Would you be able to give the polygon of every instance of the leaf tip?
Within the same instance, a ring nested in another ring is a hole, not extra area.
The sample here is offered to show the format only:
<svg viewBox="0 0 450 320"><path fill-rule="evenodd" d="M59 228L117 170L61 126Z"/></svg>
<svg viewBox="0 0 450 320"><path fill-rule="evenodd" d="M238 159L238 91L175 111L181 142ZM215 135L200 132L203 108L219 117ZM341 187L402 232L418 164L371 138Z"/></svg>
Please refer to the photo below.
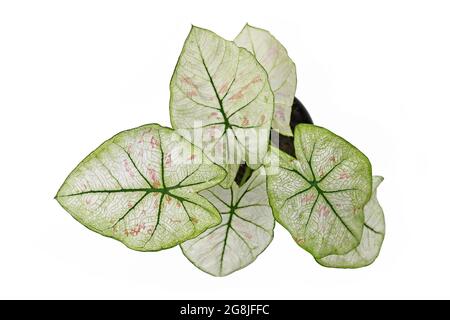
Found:
<svg viewBox="0 0 450 320"><path fill-rule="evenodd" d="M193 24L191 24L191 27L190 32L201 30L204 29L200 27Z"/></svg>
<svg viewBox="0 0 450 320"><path fill-rule="evenodd" d="M375 189L377 189L384 180L384 177L382 176L373 176L372 178L373 184Z"/></svg>
<svg viewBox="0 0 450 320"><path fill-rule="evenodd" d="M58 193L52 198L55 200L60 204L61 204L60 200L61 202L61 196L59 190Z"/></svg>

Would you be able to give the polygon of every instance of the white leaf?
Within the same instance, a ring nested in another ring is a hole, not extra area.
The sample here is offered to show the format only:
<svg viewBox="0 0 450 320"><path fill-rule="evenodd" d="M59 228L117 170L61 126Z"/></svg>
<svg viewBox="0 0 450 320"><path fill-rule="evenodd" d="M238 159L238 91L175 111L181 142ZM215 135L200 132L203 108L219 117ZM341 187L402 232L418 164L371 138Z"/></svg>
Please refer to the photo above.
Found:
<svg viewBox="0 0 450 320"><path fill-rule="evenodd" d="M244 160L253 167L257 167L261 165L268 148L269 136L274 106L274 100L266 72L251 53L229 41L225 40L212 32L201 28L193 27L187 38L172 77L170 88L171 92L170 104L171 122L173 127L183 136L201 149L216 163L224 167L228 173L228 177L224 180L223 187L230 187L236 175L239 166Z"/></svg>
<svg viewBox="0 0 450 320"><path fill-rule="evenodd" d="M224 170L207 159L200 150L170 129L152 124L122 132L105 142L79 164L68 177L58 192L56 199L74 218L90 229L103 235L119 240L132 249L143 251L155 251L172 247L196 236L221 221L219 213L206 199L196 193L207 189L221 182L225 176Z"/></svg>
<svg viewBox="0 0 450 320"><path fill-rule="evenodd" d="M227 189L217 186L200 193L215 205L222 215L222 224L206 231L197 238L186 242L181 245L183 252L188 259L200 269L214 276L224 276L250 265L267 247L273 238L274 220L271 209L268 203L266 188L266 176L261 173L265 170L260 167L241 188L234 182L232 188Z"/></svg>
<svg viewBox="0 0 450 320"><path fill-rule="evenodd" d="M266 70L268 74L270 84L275 97L275 106L272 127L284 135L289 136L293 136L290 126L290 117L296 89L297 82L296 67L294 63L288 55L287 51L275 37L265 30L251 26L247 24L233 41L239 46L245 48L255 55L256 58Z"/></svg>

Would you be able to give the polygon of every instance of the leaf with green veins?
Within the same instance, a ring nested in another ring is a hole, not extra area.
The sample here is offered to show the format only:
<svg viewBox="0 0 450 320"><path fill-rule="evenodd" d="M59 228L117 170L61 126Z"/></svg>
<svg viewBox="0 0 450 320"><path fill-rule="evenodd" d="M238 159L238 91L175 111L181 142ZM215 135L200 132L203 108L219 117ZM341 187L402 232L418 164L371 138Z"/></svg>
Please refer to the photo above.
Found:
<svg viewBox="0 0 450 320"><path fill-rule="evenodd" d="M225 276L249 265L267 248L273 238L274 220L268 201L266 189L266 177L263 172L264 168L262 167L253 173L249 180L240 188L235 182L232 187L227 189L217 186L200 193L216 206L222 215L222 222L219 226L209 229L197 238L181 244L184 255L198 268L214 276Z"/></svg>
<svg viewBox="0 0 450 320"><path fill-rule="evenodd" d="M74 218L90 229L103 235L119 240L132 249L142 251L155 251L175 246L184 241L195 237L207 229L220 223L220 213L205 199L197 193L221 182L226 174L222 168L208 160L201 151L171 129L152 124L119 133L105 142L79 164L68 177L58 192L56 199Z"/></svg>
<svg viewBox="0 0 450 320"><path fill-rule="evenodd" d="M341 268L359 268L367 266L373 263L378 256L385 236L385 223L383 211L377 199L377 189L383 180L383 177L377 176L373 176L373 185L372 196L368 203L364 206L364 215L365 221L361 243L354 249L348 253L343 255L331 255L317 260L318 263L326 267Z"/></svg>
<svg viewBox="0 0 450 320"><path fill-rule="evenodd" d="M268 195L276 220L288 230L298 244L318 259L333 254L345 254L359 245L363 232L364 218L363 207L370 200L372 184L371 164L364 154L342 138L323 128L307 124L299 124L294 131L296 159L275 148L271 147L266 159L266 168L268 172Z"/></svg>
<svg viewBox="0 0 450 320"><path fill-rule="evenodd" d="M243 48L240 48L231 41L227 41L210 31L193 26L186 40L171 80L170 89L170 110L172 126L183 136L201 149L216 163L224 167L228 174L222 185L226 187L230 187L241 163L244 159L254 169L261 165L268 148L269 137L274 107L274 97L265 71L252 54Z"/></svg>
<svg viewBox="0 0 450 320"><path fill-rule="evenodd" d="M275 109L272 126L276 130L282 134L288 136L292 136L292 132L289 124L292 105L296 89L297 82L296 67L294 63L288 55L287 50L283 47L279 41L266 30L254 27L247 24L234 41L239 47L243 47L252 52L268 73L269 81L275 97Z"/></svg>

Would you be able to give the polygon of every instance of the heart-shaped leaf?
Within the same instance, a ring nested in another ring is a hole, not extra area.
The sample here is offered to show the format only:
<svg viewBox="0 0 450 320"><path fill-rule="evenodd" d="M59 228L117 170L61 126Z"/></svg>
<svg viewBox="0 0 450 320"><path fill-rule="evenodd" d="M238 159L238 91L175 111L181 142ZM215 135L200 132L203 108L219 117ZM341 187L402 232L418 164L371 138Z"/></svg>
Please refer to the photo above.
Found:
<svg viewBox="0 0 450 320"><path fill-rule="evenodd" d="M360 245L345 255L331 255L318 260L316 261L325 267L344 268L359 268L367 266L373 263L378 256L384 239L385 231L385 223L383 211L377 199L377 189L383 180L383 178L379 176L373 176L373 185L372 196L368 203L364 206L364 214L365 220L362 238Z"/></svg>
<svg viewBox="0 0 450 320"><path fill-rule="evenodd" d="M372 184L371 164L364 154L349 143L326 129L307 124L300 124L294 129L296 159L279 150L272 147L267 157L268 185L268 195L276 220L288 230L298 244L318 259L333 254L345 254L359 245L363 231L364 219L363 207L370 200Z"/></svg>
<svg viewBox="0 0 450 320"><path fill-rule="evenodd" d="M218 210L196 192L212 187L222 181L226 174L223 169L206 158L201 151L170 129L153 124L122 132L105 142L79 164L68 177L58 192L56 199L74 218L90 229L103 235L117 239L132 249L143 251L155 251L175 246L186 240L193 238L221 221Z"/></svg>
<svg viewBox="0 0 450 320"><path fill-rule="evenodd" d="M234 41L238 46L243 47L252 52L268 73L269 81L275 97L275 109L272 126L276 130L282 134L288 136L293 135L289 125L292 106L296 89L297 82L296 67L294 63L288 55L287 51L275 37L265 30L251 26L247 24Z"/></svg>
<svg viewBox="0 0 450 320"><path fill-rule="evenodd" d="M225 168L228 174L222 185L230 188L240 164L244 159L252 168L257 168L262 162L267 151L274 106L274 100L266 72L251 53L229 41L227 41L210 31L193 26L186 40L171 80L170 91L171 91L170 108L172 126L183 136L201 149L215 162Z"/></svg>
<svg viewBox="0 0 450 320"><path fill-rule="evenodd" d="M214 187L200 193L216 206L222 215L222 224L206 231L197 238L183 243L181 247L186 257L200 269L214 276L225 276L250 264L267 248L273 238L274 220L268 201L266 189L266 179L262 167L254 172L247 182L240 188L235 182L231 188L225 189L219 186Z"/></svg>

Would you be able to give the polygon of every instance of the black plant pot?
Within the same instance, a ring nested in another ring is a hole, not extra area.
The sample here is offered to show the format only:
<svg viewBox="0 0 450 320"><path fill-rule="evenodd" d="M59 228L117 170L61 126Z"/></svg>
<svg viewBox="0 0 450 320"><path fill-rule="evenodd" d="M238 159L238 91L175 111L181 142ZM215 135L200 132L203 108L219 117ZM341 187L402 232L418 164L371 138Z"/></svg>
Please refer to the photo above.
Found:
<svg viewBox="0 0 450 320"><path fill-rule="evenodd" d="M294 131L296 125L300 123L314 124L313 123L313 121L310 115L302 103L295 97L293 103L290 124L292 131Z"/></svg>
<svg viewBox="0 0 450 320"><path fill-rule="evenodd" d="M290 127L293 133L296 126L300 123L314 124L313 121L309 113L302 103L295 97L293 102L291 115L290 120ZM278 135L278 146L276 142L277 139L273 139L273 144L281 150L290 155L295 157L294 141L293 137L285 136L272 131L272 138L274 135ZM241 164L235 179L235 181L238 185L242 185L242 180L245 175L247 180L248 176L248 169L247 165L244 163Z"/></svg>
<svg viewBox="0 0 450 320"><path fill-rule="evenodd" d="M296 126L300 123L314 124L310 115L302 103L295 97L293 103L290 121L290 127L293 133ZM286 136L279 134L279 146L276 145L279 149L292 156L295 157L294 141L293 137ZM276 139L274 139L274 144L276 144Z"/></svg>

